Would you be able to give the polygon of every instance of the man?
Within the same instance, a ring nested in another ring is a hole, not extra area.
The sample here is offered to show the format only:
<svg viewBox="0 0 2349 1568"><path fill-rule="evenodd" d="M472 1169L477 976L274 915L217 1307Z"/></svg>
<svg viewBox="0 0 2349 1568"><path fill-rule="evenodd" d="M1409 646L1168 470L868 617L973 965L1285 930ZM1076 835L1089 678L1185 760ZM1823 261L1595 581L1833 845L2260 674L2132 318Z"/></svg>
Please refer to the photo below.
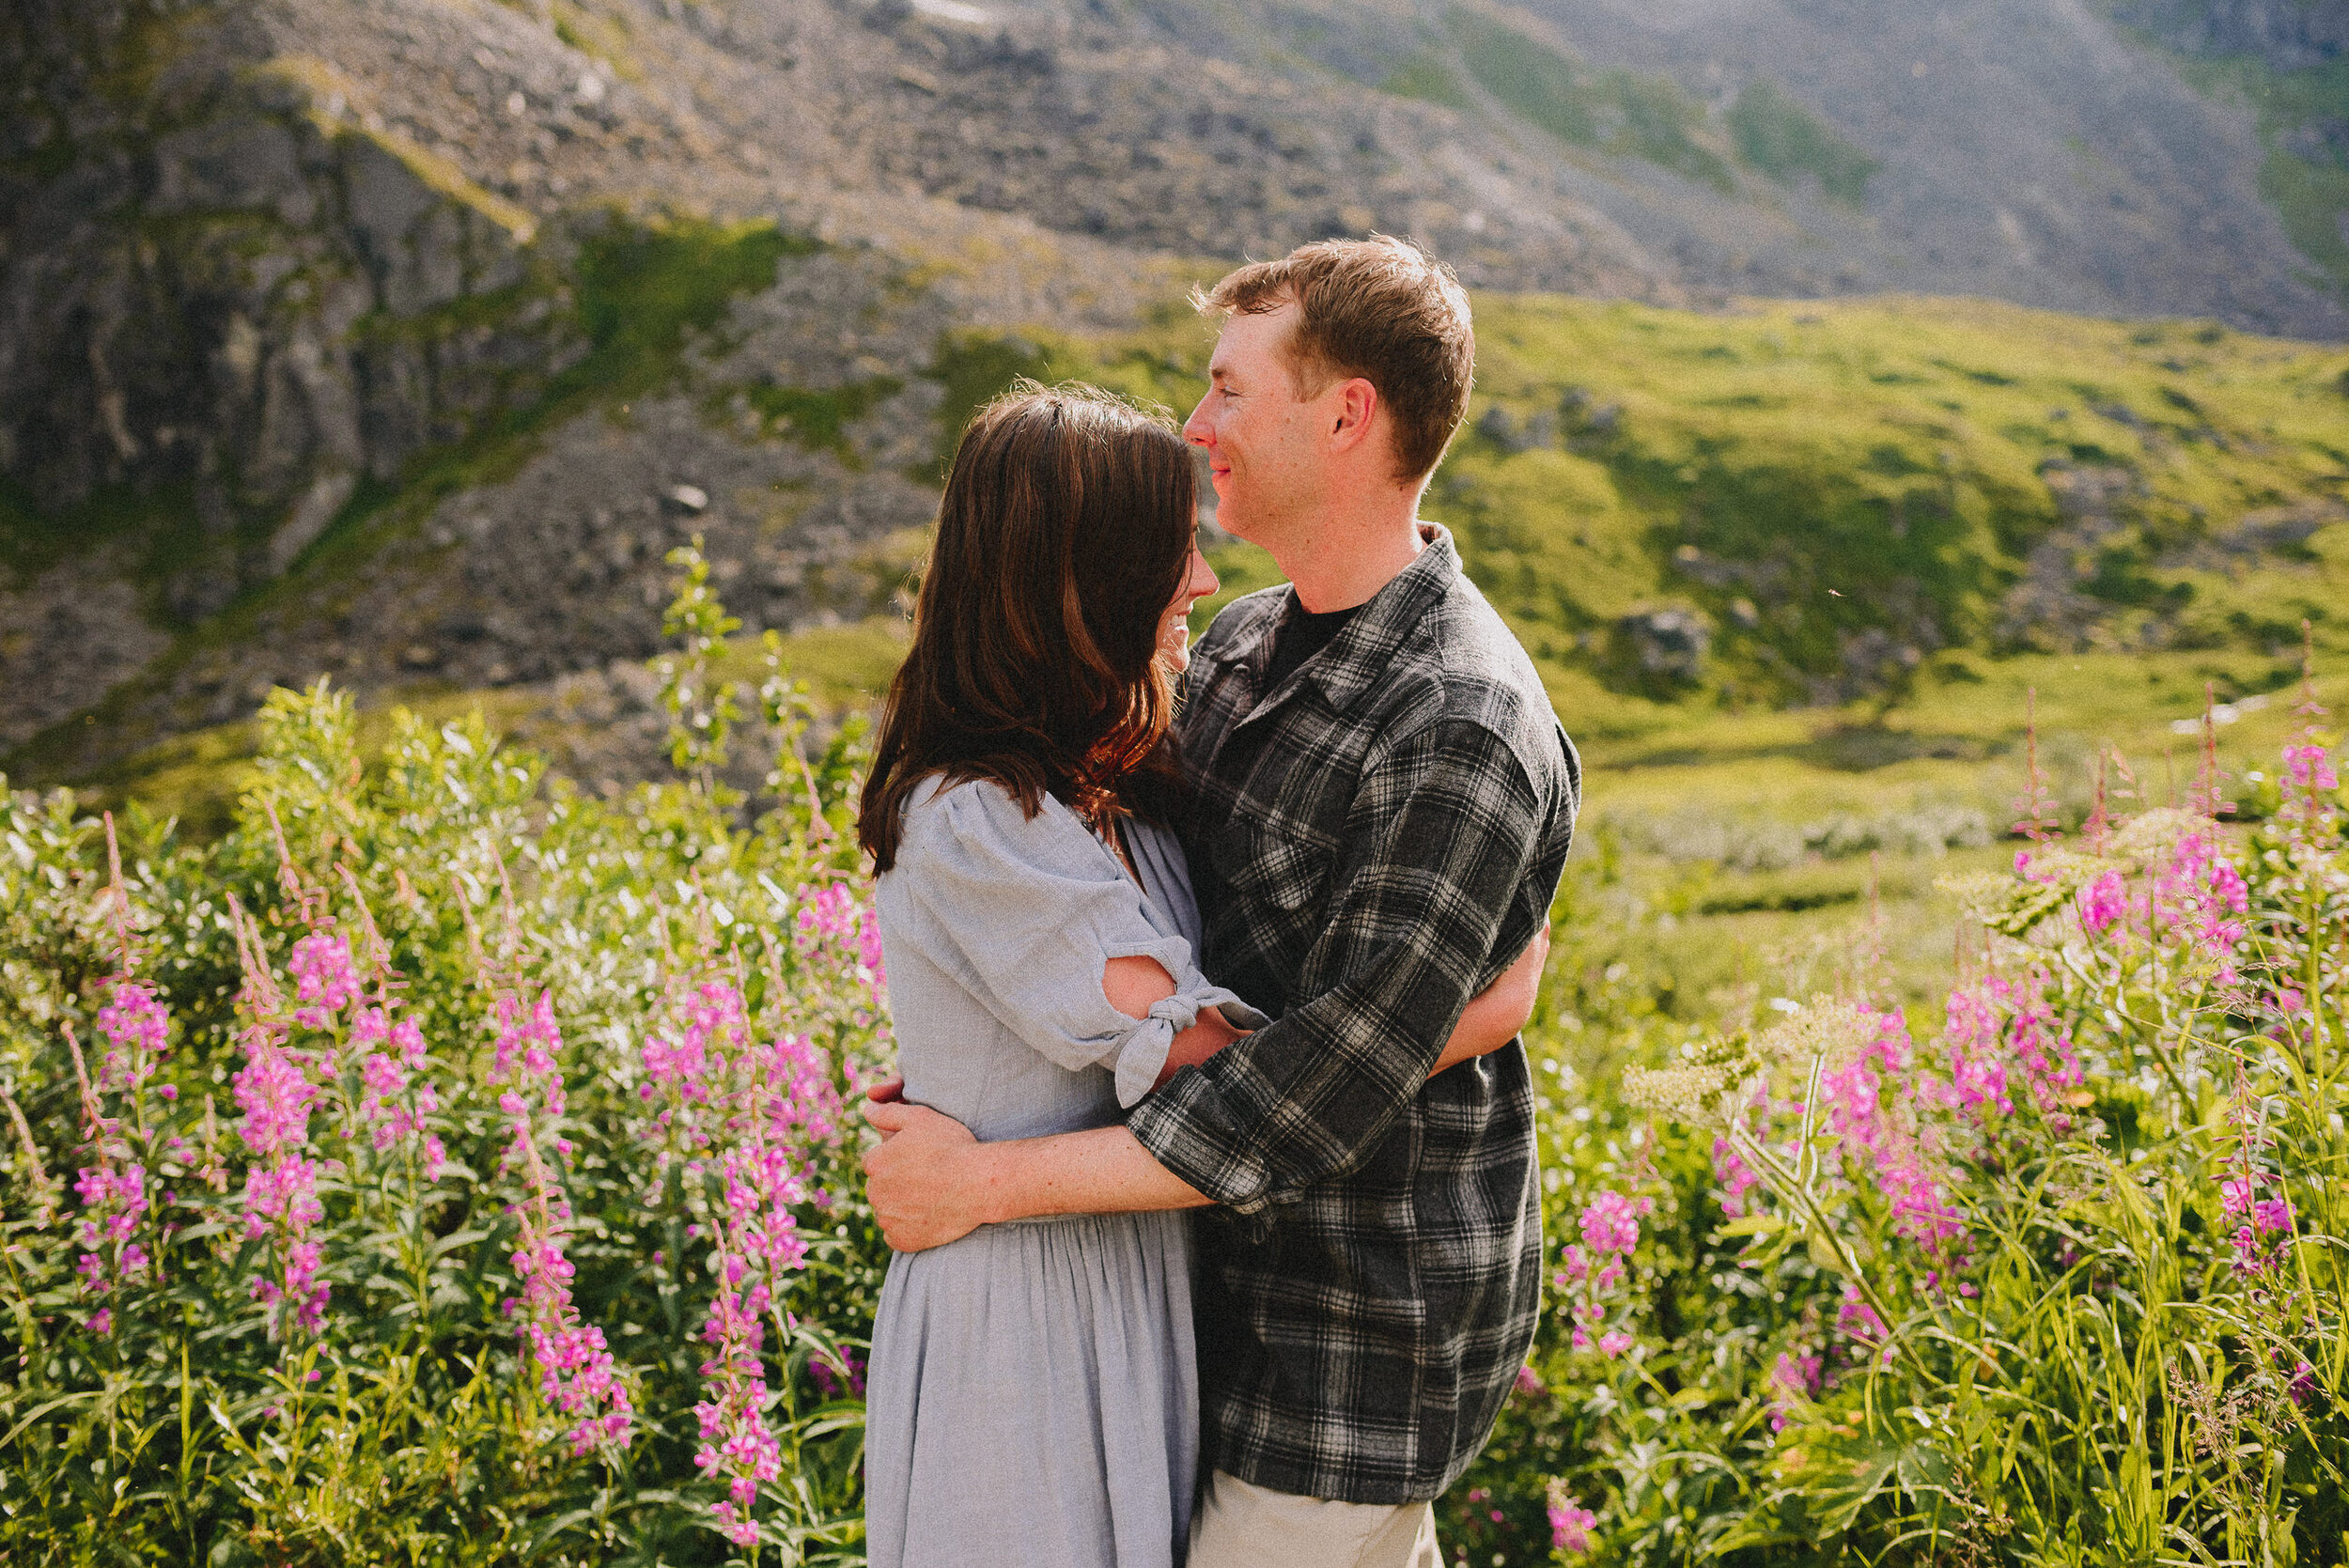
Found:
<svg viewBox="0 0 2349 1568"><path fill-rule="evenodd" d="M1206 394L1184 433L1208 455L1221 527L1269 551L1291 584L1239 599L1218 617L1194 654L1179 733L1194 805L1182 830L1206 929L1203 968L1276 1020L1176 1076L1117 1127L987 1146L935 1111L888 1103L868 1111L889 1140L867 1157L872 1200L894 1246L916 1250L1016 1217L1213 1205L1197 1226L1204 1469L1213 1469L1193 1522L1192 1568L1439 1568L1431 1506L1482 1449L1534 1332L1540 1246L1532 1084L1521 1043L1429 1078L1463 1005L1540 936L1570 842L1580 773L1527 656L1464 575L1448 534L1416 518L1421 494L1466 410L1474 359L1468 301L1450 271L1405 242L1325 241L1233 272L1198 303L1225 318Z"/></svg>

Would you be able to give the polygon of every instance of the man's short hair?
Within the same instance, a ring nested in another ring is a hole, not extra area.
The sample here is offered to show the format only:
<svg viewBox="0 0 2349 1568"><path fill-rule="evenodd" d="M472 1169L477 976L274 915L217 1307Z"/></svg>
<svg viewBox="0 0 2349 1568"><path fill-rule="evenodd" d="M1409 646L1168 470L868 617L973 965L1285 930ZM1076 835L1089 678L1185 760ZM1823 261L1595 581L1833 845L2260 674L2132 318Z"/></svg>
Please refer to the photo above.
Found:
<svg viewBox="0 0 2349 1568"><path fill-rule="evenodd" d="M1410 241L1375 234L1364 240L1331 240L1302 245L1282 259L1244 265L1192 299L1202 314L1265 315L1295 301L1301 313L1288 346L1291 374L1299 396L1314 397L1338 378L1360 377L1371 382L1391 415L1398 480L1422 480L1435 469L1466 411L1473 379L1474 346L1469 301L1453 270Z"/></svg>

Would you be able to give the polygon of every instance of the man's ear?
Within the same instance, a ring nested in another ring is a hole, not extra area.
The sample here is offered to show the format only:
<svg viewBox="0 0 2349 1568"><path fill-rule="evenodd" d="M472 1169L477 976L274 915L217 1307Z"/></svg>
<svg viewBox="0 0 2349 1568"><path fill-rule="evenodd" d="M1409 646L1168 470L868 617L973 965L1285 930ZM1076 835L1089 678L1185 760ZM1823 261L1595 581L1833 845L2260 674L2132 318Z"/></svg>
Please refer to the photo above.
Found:
<svg viewBox="0 0 2349 1568"><path fill-rule="evenodd" d="M1330 430L1332 454L1350 451L1371 437L1382 411L1377 387L1366 379L1356 376L1338 387Z"/></svg>

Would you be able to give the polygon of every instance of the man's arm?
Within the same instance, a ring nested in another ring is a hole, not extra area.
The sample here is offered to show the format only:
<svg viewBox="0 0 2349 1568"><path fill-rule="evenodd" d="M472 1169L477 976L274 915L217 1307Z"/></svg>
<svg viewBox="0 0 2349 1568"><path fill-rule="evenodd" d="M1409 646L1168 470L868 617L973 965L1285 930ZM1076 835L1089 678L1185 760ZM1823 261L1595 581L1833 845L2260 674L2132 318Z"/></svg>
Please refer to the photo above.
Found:
<svg viewBox="0 0 2349 1568"><path fill-rule="evenodd" d="M1470 718L1439 717L1401 738L1357 781L1347 835L1358 846L1328 903L1326 926L1308 963L1326 988L1197 1067L1185 1070L1130 1112L1128 1124L1143 1146L1192 1188L1240 1212L1254 1212L1350 1173L1378 1146L1405 1107L1424 1091L1469 1000L1505 956L1502 930L1543 851L1561 801L1545 794L1501 733ZM1538 924L1538 911L1512 935L1521 944Z"/></svg>
<svg viewBox="0 0 2349 1568"><path fill-rule="evenodd" d="M1132 1114L1128 1126L981 1146L956 1122L926 1108L876 1104L866 1115L889 1141L866 1156L869 1197L893 1246L910 1250L956 1239L979 1224L1043 1214L1138 1211L1222 1202L1249 1211L1351 1169L1457 1047L1462 1057L1499 1048L1521 1027L1520 1016L1499 1039L1452 1040L1476 976L1487 967L1511 899L1538 851L1542 805L1506 744L1476 725L1440 725L1396 752L1362 789L1387 818L1375 850L1332 905L1331 937L1352 949L1338 986L1182 1073ZM1540 957L1527 952L1520 981L1534 979ZM1532 1010L1531 984L1511 1005Z"/></svg>

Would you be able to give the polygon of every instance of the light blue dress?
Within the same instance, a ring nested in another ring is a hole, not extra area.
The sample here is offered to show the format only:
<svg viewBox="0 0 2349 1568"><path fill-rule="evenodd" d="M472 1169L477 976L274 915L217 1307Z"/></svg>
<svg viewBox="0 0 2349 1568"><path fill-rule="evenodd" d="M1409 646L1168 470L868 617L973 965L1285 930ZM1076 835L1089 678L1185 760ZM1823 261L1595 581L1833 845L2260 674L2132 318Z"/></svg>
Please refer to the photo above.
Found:
<svg viewBox="0 0 2349 1568"><path fill-rule="evenodd" d="M893 1257L877 1315L867 1392L866 1512L871 1568L1175 1568L1188 1534L1198 1436L1188 1222L1181 1212L1036 1219L983 1228L944 1248ZM1153 1086L1174 1035L1212 1004L1243 1028L1266 1021L1197 970L1199 923L1180 849L1164 831L1129 822L1126 837L1142 886L1073 812L1048 796L1033 820L996 784L928 785L910 800L895 865L879 878L877 904L906 1098L944 1111L988 1142L1112 1125ZM1177 991L1139 1021L1110 1006L1100 985L1107 958L1148 955L1174 976Z"/></svg>

